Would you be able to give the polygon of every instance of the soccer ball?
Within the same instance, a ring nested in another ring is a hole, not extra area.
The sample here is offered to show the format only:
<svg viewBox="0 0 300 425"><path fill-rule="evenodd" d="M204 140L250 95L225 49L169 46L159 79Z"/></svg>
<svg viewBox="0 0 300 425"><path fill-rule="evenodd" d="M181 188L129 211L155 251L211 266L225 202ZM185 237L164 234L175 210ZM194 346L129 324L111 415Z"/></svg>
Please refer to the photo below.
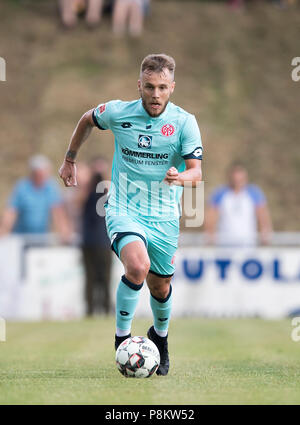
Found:
<svg viewBox="0 0 300 425"><path fill-rule="evenodd" d="M160 363L160 354L155 344L147 338L140 336L133 336L135 337L130 337L121 343L116 352L116 362L118 369L125 377L146 378L152 376L156 371Z"/></svg>

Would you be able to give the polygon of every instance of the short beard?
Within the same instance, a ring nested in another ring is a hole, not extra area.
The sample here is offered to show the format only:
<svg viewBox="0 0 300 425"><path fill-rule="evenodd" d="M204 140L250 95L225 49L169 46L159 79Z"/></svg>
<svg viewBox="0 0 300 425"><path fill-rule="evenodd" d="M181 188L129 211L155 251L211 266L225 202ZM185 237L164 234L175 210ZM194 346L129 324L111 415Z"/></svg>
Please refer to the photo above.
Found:
<svg viewBox="0 0 300 425"><path fill-rule="evenodd" d="M146 111L149 115L149 116L154 117L158 117L164 112L166 108L168 103L169 103L169 99L165 104L165 105L163 109L158 115L154 114L151 114L150 111L149 112L146 106L146 104L142 96L141 97L143 106Z"/></svg>

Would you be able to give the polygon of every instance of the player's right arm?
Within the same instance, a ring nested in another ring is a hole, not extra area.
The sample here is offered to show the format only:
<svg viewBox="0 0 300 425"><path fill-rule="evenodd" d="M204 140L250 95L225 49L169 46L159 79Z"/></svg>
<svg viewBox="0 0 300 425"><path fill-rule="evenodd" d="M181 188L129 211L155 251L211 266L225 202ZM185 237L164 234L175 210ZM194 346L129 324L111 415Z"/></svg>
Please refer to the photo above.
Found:
<svg viewBox="0 0 300 425"><path fill-rule="evenodd" d="M93 108L84 114L79 121L72 135L70 143L62 165L59 170L59 174L62 179L66 187L77 185L76 174L76 166L75 161L79 150L84 141L88 138L92 130L95 125L93 118Z"/></svg>

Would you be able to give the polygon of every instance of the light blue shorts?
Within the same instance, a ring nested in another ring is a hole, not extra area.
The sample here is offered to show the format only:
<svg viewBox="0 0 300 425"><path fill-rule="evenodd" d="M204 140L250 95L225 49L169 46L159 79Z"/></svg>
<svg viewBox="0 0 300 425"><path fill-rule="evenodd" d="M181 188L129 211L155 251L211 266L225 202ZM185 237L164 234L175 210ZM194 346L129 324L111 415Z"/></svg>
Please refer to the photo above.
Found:
<svg viewBox="0 0 300 425"><path fill-rule="evenodd" d="M179 219L161 222L153 221L149 221L145 218L128 216L117 216L106 214L106 223L108 235L111 241L112 248L116 254L120 257L121 249L128 243L135 240L143 240L147 249L151 264L150 267L150 272L162 277L169 277L173 275L175 270L174 257L178 245L179 227Z"/></svg>

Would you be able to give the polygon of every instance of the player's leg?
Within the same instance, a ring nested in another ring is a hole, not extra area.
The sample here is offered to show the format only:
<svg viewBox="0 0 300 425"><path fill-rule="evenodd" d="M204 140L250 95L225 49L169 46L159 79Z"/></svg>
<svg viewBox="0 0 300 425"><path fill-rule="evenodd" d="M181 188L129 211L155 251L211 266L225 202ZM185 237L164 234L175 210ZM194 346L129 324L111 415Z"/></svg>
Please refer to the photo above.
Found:
<svg viewBox="0 0 300 425"><path fill-rule="evenodd" d="M116 298L116 336L115 347L117 348L119 344L131 334L131 326L140 295L140 291L142 287L149 270L150 262L145 245L141 238L135 235L127 235L120 239L117 245L118 254L124 266L125 272L120 281L117 289Z"/></svg>
<svg viewBox="0 0 300 425"><path fill-rule="evenodd" d="M111 241L112 248L124 265L125 273L122 277L118 285L116 295L116 332L115 347L117 348L120 343L129 336L131 329L131 324L136 308L143 283L148 273L150 262L146 247L147 241L145 232L142 226L133 217L127 216L117 216L106 213L106 223L108 235Z"/></svg>
<svg viewBox="0 0 300 425"><path fill-rule="evenodd" d="M147 277L147 282L150 292L150 303L154 320L154 325L149 329L147 334L149 339L150 339L155 343L159 350L160 354L160 365L156 373L159 375L167 375L169 368L168 336L168 331L171 314L172 304L172 291L171 280L172 276L165 277L161 277L150 272Z"/></svg>
<svg viewBox="0 0 300 425"><path fill-rule="evenodd" d="M147 277L147 284L149 288L150 292L150 303L153 314L154 322L154 329L157 334L162 337L166 337L168 333L169 324L171 315L172 301L172 293L171 280L172 276L168 277L160 277L150 272Z"/></svg>
<svg viewBox="0 0 300 425"><path fill-rule="evenodd" d="M129 280L135 285L139 285L140 283L144 281L149 271L150 266L150 262L146 247L143 241L138 237L133 235L131 240L131 236L126 236L120 240L120 245L122 246L120 250L120 258L124 266L125 272L125 277ZM130 241L135 238L137 240Z"/></svg>
<svg viewBox="0 0 300 425"><path fill-rule="evenodd" d="M171 315L172 303L172 291L171 280L175 270L174 257L177 247L179 231L179 223L177 219L169 222L165 222L151 223L151 227L149 227L150 233L147 232L148 248L148 252L151 263L149 273L147 277L147 282L150 292L150 303L153 315L154 324L148 331L148 336L157 346L159 350L161 358L161 363L156 373L160 375L166 375L169 370L168 333L169 324Z"/></svg>

